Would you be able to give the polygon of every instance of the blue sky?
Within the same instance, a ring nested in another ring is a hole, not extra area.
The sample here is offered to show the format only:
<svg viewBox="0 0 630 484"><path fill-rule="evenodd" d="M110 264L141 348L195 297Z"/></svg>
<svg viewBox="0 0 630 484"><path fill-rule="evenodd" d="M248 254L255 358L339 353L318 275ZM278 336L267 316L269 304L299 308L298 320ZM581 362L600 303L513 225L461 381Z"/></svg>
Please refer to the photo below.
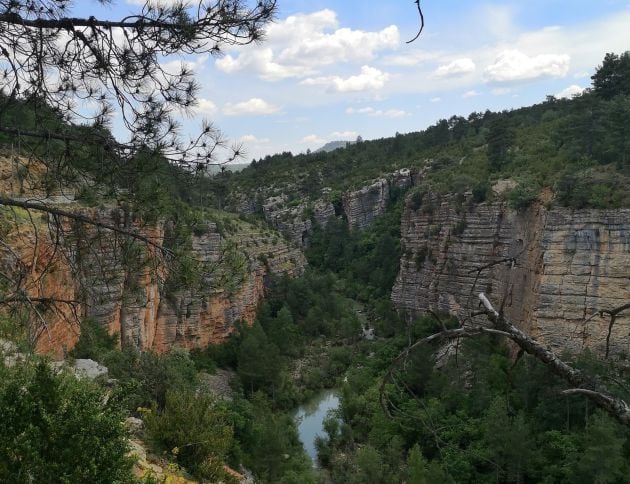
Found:
<svg viewBox="0 0 630 484"><path fill-rule="evenodd" d="M607 51L621 52L630 48L630 0L529 0L525 1L423 0L426 23L424 34L412 44L405 44L417 31L418 21L413 0L278 0L279 14L263 44L226 50L223 58L201 57L193 60L202 88L195 117L183 120L185 129L195 132L203 117L212 121L232 140L244 142L248 159L286 150L298 153L337 139L378 138L422 129L443 117L475 111L508 109L539 102L547 95L569 96L590 84L590 76ZM133 11L142 0L119 0L107 8L106 16L113 17ZM93 1L75 2L74 15L99 14Z"/></svg>

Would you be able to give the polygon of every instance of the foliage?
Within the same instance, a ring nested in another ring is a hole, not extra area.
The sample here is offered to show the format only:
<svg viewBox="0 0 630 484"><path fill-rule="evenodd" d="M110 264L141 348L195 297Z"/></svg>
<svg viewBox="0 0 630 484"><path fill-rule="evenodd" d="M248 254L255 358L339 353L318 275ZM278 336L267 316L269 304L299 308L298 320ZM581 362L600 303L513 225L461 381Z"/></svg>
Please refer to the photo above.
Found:
<svg viewBox="0 0 630 484"><path fill-rule="evenodd" d="M607 53L602 63L592 77L593 83L593 90L597 95L607 99L611 99L619 95L630 95L630 50L619 55L612 53Z"/></svg>
<svg viewBox="0 0 630 484"><path fill-rule="evenodd" d="M523 181L507 193L508 202L510 207L516 210L521 210L528 207L536 200L537 200L540 189L536 184L529 181Z"/></svg>
<svg viewBox="0 0 630 484"><path fill-rule="evenodd" d="M81 331L79 339L70 353L71 357L79 359L92 359L100 362L106 354L116 348L118 336L116 334L110 335L105 328L96 321L88 318L81 323Z"/></svg>
<svg viewBox="0 0 630 484"><path fill-rule="evenodd" d="M53 106L58 118L93 125L84 132L90 136L77 137L63 129L50 129L47 117L40 118L38 110L33 112L36 128L29 136L47 142L51 139L62 144L99 145L121 158L133 158L137 153L148 150L177 162L197 166L214 161L216 147L225 147L225 141L217 130L205 122L198 136L182 139L175 116L177 110L190 108L195 105L198 85L191 69L183 65L178 69L165 69L164 59L179 55L218 55L223 45L245 45L260 39L264 26L273 19L276 9L274 0L260 0L252 6L246 1L238 0L211 2L179 2L157 6L150 2L137 7L126 17L113 21L94 16L78 18L72 14L73 4L65 0L13 0L2 4L0 42L5 45L4 56L10 68L5 71L1 111L19 100L36 99L43 104ZM119 114L130 139L125 143L117 143L106 128L115 112ZM0 131L11 133L19 132L20 125L1 123ZM92 106L92 110L78 110L77 104L80 100ZM113 24L126 42L120 42L112 32Z"/></svg>
<svg viewBox="0 0 630 484"><path fill-rule="evenodd" d="M126 455L128 451L127 436L122 424L123 416L113 403L105 399L102 391L91 383L62 373L55 375L45 362L34 365L25 364L10 368L0 367L0 482L44 482L55 483L78 482L109 483L132 482L131 469L132 462Z"/></svg>
<svg viewBox="0 0 630 484"><path fill-rule="evenodd" d="M241 417L235 428L235 435L241 444L244 455L242 460L246 466L254 471L260 482L267 483L283 482L287 484L291 483L310 484L315 482L310 461L306 455L298 438L294 420L289 414L274 412L270 403L264 395L257 393L248 401L241 400L236 403L237 412Z"/></svg>
<svg viewBox="0 0 630 484"><path fill-rule="evenodd" d="M228 409L207 395L196 395L190 392L175 392L169 391L166 396L164 408L159 410L156 405L145 414L145 423L149 438L156 448L170 454L180 464L201 478L209 479L213 482L232 482L222 466L216 464L224 461L230 449L234 444Z"/></svg>
<svg viewBox="0 0 630 484"><path fill-rule="evenodd" d="M197 384L197 375L194 363L185 350L174 350L162 356L151 352L142 352L130 347L124 347L122 351L114 351L107 354L103 360L104 364L108 367L110 375L118 380L120 387L116 397L122 400L130 411L134 412L140 407L150 407L155 403L160 410L166 406L167 392L182 392L193 391Z"/></svg>
<svg viewBox="0 0 630 484"><path fill-rule="evenodd" d="M335 434L352 436L324 439L322 450L325 455L346 455L345 460L330 458L328 467L335 481L353 481L353 469L357 469L364 482L489 482L626 482L630 464L629 442L630 431L607 415L589 408L588 400L579 397L566 397L561 394L564 383L549 373L544 364L525 355L514 367L505 349L490 338L463 342L458 359L436 369L432 354L438 347L412 353L398 379L398 388L385 388L393 418L386 418L380 403L381 380L392 356L405 346L405 337L397 338L367 344L348 372L348 382L342 388L341 427ZM432 333L430 319L415 323L416 336ZM580 365L590 364L586 356Z"/></svg>

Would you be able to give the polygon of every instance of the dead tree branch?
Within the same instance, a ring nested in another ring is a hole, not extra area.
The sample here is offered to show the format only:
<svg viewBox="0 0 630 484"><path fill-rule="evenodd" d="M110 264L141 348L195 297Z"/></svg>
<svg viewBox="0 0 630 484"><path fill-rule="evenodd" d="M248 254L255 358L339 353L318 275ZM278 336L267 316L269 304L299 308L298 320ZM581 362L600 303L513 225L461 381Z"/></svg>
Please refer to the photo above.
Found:
<svg viewBox="0 0 630 484"><path fill-rule="evenodd" d="M417 341L399 355L393 361L389 371L381 386L381 404L388 414L387 405L384 399L385 386L392 376L394 368L416 348L422 345L437 341L476 337L483 334L494 334L508 338L518 346L520 350L529 354L546 365L551 372L558 376L574 388L563 391L566 395L577 394L584 395L596 405L625 425L630 425L630 406L622 399L609 394L605 386L592 377L565 362L554 352L535 339L520 330L495 309L492 303L484 293L479 293L478 298L483 312L491 324L491 327L480 326L476 327L464 327L452 330L442 331ZM607 313L619 314L622 310L627 309L628 304Z"/></svg>
<svg viewBox="0 0 630 484"><path fill-rule="evenodd" d="M414 4L416 4L420 19L420 27L418 33L410 40L405 43L409 44L412 43L419 38L424 28L425 24L424 15L420 4L420 0L415 0Z"/></svg>

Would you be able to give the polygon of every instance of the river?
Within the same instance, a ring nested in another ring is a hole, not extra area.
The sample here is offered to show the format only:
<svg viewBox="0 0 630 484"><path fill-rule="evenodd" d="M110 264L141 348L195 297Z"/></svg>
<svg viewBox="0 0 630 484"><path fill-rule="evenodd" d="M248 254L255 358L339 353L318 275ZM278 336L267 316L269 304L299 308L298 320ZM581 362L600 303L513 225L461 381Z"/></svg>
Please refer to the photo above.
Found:
<svg viewBox="0 0 630 484"><path fill-rule="evenodd" d="M297 422L299 437L307 453L311 458L315 467L317 467L317 452L315 446L315 439L317 435L326 436L323 427L323 422L329 410L333 410L339 408L339 398L336 390L329 389L318 393L298 408L294 416Z"/></svg>

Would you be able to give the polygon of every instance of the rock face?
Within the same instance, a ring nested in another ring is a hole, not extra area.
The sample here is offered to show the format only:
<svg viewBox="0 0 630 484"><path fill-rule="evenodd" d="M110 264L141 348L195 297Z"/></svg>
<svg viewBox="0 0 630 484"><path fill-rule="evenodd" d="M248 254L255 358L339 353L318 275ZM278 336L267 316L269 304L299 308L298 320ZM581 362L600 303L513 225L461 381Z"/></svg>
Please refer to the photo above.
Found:
<svg viewBox="0 0 630 484"><path fill-rule="evenodd" d="M414 184L414 180L411 171L407 169L403 169L396 172L374 181L374 182L356 191L348 191L344 193L342 198L343 206L350 228L362 230L366 228L374 218L384 213L390 202L393 189L397 189L401 190L409 188Z"/></svg>
<svg viewBox="0 0 630 484"><path fill-rule="evenodd" d="M289 245L279 234L269 231L265 234L251 229L239 229L236 243L232 238L233 245L227 244L220 235L212 231L204 236L193 238L193 254L196 259L224 265L208 276L201 288L178 290L164 299L158 308L155 336L151 346L158 351L164 351L176 344L187 347L204 347L225 340L235 328L235 323L240 320L248 324L253 324L259 302L264 295L266 278L269 274L297 276L303 272L305 260L301 251Z"/></svg>
<svg viewBox="0 0 630 484"><path fill-rule="evenodd" d="M208 223L202 233L192 234L189 253L176 261L162 256L141 243L131 243L125 237L87 227L66 226L58 249L53 248L54 235L49 233L41 219L37 238L31 224L25 223L16 236L9 241L13 248L13 254L3 253L3 263L15 266L14 253L21 257L20 263L29 279L26 285L30 297L56 299L80 302L45 314L46 325L41 327L36 342L38 351L61 357L74 346L80 333L75 319L92 319L140 349L164 352L175 346L188 347L202 347L223 341L234 329L237 321L253 324L259 300L264 296L266 278L271 274L300 275L305 265L304 255L275 231L239 220L235 215L221 222ZM90 210L89 215L105 223L133 229L161 245L168 235L168 226L140 226L140 221L122 215L117 208ZM191 269L201 264L202 270Z"/></svg>
<svg viewBox="0 0 630 484"><path fill-rule="evenodd" d="M262 213L268 223L283 234L298 247L307 247L314 227L313 221L324 227L330 218L345 215L350 228L361 230L366 228L374 218L384 213L389 204L401 193L420 181L430 165L430 160L424 160L422 168L402 169L365 183L361 188L348 190L341 195L341 204L333 205L332 189L328 187L322 188L321 193L315 197L310 193L305 193L303 184L289 183L257 188L249 192L239 192L230 194L226 203L229 210L244 214ZM291 199L288 194L297 195L301 198Z"/></svg>
<svg viewBox="0 0 630 484"><path fill-rule="evenodd" d="M505 314L521 327L555 348L577 350L588 347L600 353L605 351L609 320L595 315L599 311L618 307L630 301L630 210L573 210L562 208L547 210L540 205L519 213L500 203L474 205L471 200L425 196L419 205L409 199L403 216L401 229L403 249L400 272L391 296L398 309L410 316L428 310L447 312L462 318L469 314L469 308L476 305L476 293L483 291L497 304L506 296ZM610 352L628 352L630 348L630 311L618 315L610 340ZM477 279L477 268L505 258L516 257L516 263L496 265L481 273Z"/></svg>
<svg viewBox="0 0 630 484"><path fill-rule="evenodd" d="M321 226L325 226L329 218L335 215L334 207L331 202L324 198L319 199L311 203L304 201L297 203L292 203L288 201L286 196L269 197L263 205L263 213L265 218L270 225L282 233L291 241L299 247L304 247L308 245L308 241L312 233L313 227L312 218Z"/></svg>

